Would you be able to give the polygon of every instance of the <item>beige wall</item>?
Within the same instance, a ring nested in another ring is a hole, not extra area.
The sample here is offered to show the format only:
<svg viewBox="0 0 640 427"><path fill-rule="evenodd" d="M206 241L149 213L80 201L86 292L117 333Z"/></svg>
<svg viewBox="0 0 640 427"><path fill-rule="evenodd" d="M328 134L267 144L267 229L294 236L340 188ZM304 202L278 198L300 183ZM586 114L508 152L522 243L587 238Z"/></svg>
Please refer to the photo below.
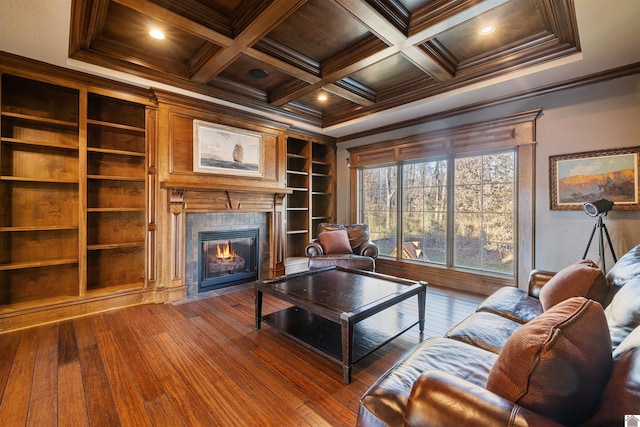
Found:
<svg viewBox="0 0 640 427"><path fill-rule="evenodd" d="M531 109L542 108L542 113L537 122L536 187L536 233L535 266L542 269L557 270L581 258L596 220L581 211L550 211L549 206L549 156L553 155L622 147L640 146L640 76L636 75L510 103L476 112L425 124L415 128L338 144L338 174L337 215L340 222L347 222L350 203L348 189L350 184L347 163L348 147L386 140L402 135L407 135L422 131L440 129L460 124L477 122ZM617 211L613 210L604 220L612 239L618 257L631 248L640 243L640 211ZM599 263L597 238L593 238L588 257ZM607 269L613 265L612 259L607 257Z"/></svg>

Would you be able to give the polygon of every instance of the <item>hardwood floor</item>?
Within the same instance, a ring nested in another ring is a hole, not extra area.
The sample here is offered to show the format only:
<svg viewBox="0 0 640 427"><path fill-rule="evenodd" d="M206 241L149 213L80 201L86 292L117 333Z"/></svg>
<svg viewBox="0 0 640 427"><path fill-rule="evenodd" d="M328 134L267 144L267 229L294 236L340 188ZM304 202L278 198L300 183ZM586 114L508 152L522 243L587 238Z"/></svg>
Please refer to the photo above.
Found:
<svg viewBox="0 0 640 427"><path fill-rule="evenodd" d="M352 384L343 385L342 367L297 344L266 325L259 331L254 330L254 295L252 286L240 286L212 296L177 304L136 306L105 313L0 335L0 424L4 426L193 426L351 426L355 424L359 398L374 381L420 340L417 326L354 365ZM483 297L430 287L427 296L427 316L425 338L442 334L473 311ZM285 303L265 295L263 311L267 313L286 307Z"/></svg>

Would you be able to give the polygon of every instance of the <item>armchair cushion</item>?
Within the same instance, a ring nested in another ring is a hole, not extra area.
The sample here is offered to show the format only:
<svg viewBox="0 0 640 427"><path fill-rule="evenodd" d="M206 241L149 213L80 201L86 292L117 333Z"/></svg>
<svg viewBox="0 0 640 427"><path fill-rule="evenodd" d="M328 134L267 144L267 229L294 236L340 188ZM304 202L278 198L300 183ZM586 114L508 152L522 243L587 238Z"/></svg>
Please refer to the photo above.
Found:
<svg viewBox="0 0 640 427"><path fill-rule="evenodd" d="M347 231L343 229L337 229L339 230L325 231L318 234L318 239L323 249L323 253L327 255L342 254L352 254L353 252L349 241L349 237Z"/></svg>
<svg viewBox="0 0 640 427"><path fill-rule="evenodd" d="M551 307L569 298L579 296L585 297L596 301L602 304L607 294L608 288L608 284L604 275L596 263L590 260L584 259L564 268L552 277L549 280L540 290L539 298L544 310L548 310Z"/></svg>
<svg viewBox="0 0 640 427"><path fill-rule="evenodd" d="M375 271L375 260L371 257L352 254L342 254L338 255L320 255L309 258L308 265L310 269L325 268L335 266L368 271Z"/></svg>
<svg viewBox="0 0 640 427"><path fill-rule="evenodd" d="M602 305L584 297L574 297L560 303L518 329L506 342L490 372L487 382L487 389L515 403L563 424L575 424L587 420L596 408L605 385L609 379L612 363L610 336Z"/></svg>
<svg viewBox="0 0 640 427"><path fill-rule="evenodd" d="M348 235L349 243L352 250L350 252L360 255L372 256L374 259L377 255L377 249L374 257L371 253L364 253L365 247L370 246L376 247L370 242L369 224L351 224L347 225L326 223L320 223L317 230L318 236L323 232L339 230L346 230Z"/></svg>

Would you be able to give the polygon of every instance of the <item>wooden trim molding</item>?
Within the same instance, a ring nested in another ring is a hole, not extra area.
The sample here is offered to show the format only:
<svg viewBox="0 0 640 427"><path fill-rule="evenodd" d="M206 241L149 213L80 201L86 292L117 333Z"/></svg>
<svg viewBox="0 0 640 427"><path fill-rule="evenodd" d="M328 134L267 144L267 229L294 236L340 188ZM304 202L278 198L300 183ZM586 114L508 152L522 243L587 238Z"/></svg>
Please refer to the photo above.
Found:
<svg viewBox="0 0 640 427"><path fill-rule="evenodd" d="M464 114L511 102L523 100L547 94L569 89L580 87L629 76L640 73L640 62L592 74L582 77L539 87L500 97L485 100L472 104L447 110L386 126L371 129L361 132L343 136L337 139L337 143L345 142L365 137L409 127Z"/></svg>
<svg viewBox="0 0 640 427"><path fill-rule="evenodd" d="M355 168L365 166L419 159L423 158L498 148L511 147L530 144L535 140L535 130L534 121L542 111L537 109L494 120L455 127L442 130L408 136L390 141L386 141L348 149L350 157L350 167Z"/></svg>

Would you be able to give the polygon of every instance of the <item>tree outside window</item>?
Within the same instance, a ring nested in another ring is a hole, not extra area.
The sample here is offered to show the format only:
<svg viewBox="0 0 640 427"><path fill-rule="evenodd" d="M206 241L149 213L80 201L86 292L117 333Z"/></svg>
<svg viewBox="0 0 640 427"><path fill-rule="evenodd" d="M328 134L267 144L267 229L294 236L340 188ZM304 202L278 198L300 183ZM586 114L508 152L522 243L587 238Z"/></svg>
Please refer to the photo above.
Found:
<svg viewBox="0 0 640 427"><path fill-rule="evenodd" d="M402 195L403 199L402 212L402 228L403 242L401 258L406 259L413 259L443 264L446 264L447 193L447 159L402 165L403 175Z"/></svg>
<svg viewBox="0 0 640 427"><path fill-rule="evenodd" d="M453 238L454 245L453 265L458 266L514 275L514 249L515 155L512 151L455 159L453 225Z"/></svg>
<svg viewBox="0 0 640 427"><path fill-rule="evenodd" d="M397 165L385 167L380 167L362 170L359 189L360 190L361 210L359 214L360 221L369 225L371 240L376 242L380 255L392 255L396 247L397 225Z"/></svg>

